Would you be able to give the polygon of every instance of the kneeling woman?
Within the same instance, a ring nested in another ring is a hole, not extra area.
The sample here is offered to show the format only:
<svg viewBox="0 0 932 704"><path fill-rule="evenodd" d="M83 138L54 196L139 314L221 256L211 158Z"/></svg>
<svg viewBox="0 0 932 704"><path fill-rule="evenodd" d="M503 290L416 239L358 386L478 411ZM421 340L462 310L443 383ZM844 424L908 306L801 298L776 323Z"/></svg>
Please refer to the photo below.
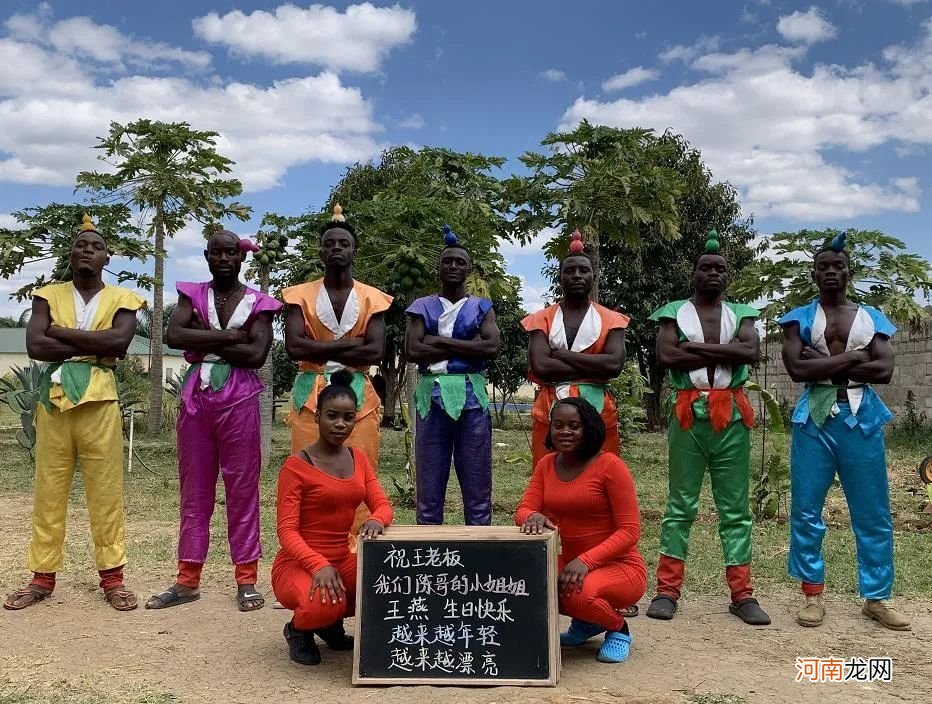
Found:
<svg viewBox="0 0 932 704"><path fill-rule="evenodd" d="M560 635L561 646L579 646L600 633L607 632L596 659L615 664L627 660L632 639L621 611L633 606L646 591L646 566L636 546L640 536L639 510L633 480L625 463L615 454L601 451L605 430L601 416L591 404L581 398L571 397L557 401L552 408L547 448L556 451L539 460L514 518L525 533L539 533L546 528L559 528L562 547L559 563L559 612L573 617L568 631Z"/></svg>
<svg viewBox="0 0 932 704"><path fill-rule="evenodd" d="M319 395L317 416L320 432L318 441L285 461L278 479L277 532L281 547L272 566L272 583L274 594L283 607L294 611L293 617L284 630L291 661L312 666L320 662L320 653L315 642L315 633L333 650L352 649L353 639L344 633L343 618L353 615L355 603L356 555L350 552L348 539L357 507L364 501L372 514L360 529L360 537L370 538L383 533L393 518L393 511L364 452L342 446L354 428L357 398L350 385L352 378L348 372L340 371L332 375L331 382Z"/></svg>

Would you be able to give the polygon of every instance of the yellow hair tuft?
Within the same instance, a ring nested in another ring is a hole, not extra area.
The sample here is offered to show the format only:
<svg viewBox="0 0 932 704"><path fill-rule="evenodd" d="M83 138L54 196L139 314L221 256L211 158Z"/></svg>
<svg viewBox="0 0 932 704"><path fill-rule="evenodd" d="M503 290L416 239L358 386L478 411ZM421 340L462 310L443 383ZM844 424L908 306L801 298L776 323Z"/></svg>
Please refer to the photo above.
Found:
<svg viewBox="0 0 932 704"><path fill-rule="evenodd" d="M92 231L96 232L96 228L90 215L85 213L82 218L82 222L80 227L80 231L83 232Z"/></svg>
<svg viewBox="0 0 932 704"><path fill-rule="evenodd" d="M345 222L345 217L343 214L343 209L339 203L336 203L333 208L331 222Z"/></svg>

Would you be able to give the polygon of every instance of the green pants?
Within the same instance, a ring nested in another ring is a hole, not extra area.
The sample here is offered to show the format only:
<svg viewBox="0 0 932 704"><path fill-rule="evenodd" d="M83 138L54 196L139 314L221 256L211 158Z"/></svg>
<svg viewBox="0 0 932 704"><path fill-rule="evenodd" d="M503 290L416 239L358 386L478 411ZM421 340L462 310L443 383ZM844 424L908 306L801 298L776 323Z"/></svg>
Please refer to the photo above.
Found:
<svg viewBox="0 0 932 704"><path fill-rule="evenodd" d="M700 493L706 470L709 471L712 491L719 518L719 532L726 566L748 564L751 559L751 537L752 521L749 502L750 432L738 418L720 433L713 432L708 418L696 417L690 430L683 430L675 417L671 417L668 435L669 457L669 488L668 501L661 527L661 553L670 557L686 560L690 530L698 512Z"/></svg>

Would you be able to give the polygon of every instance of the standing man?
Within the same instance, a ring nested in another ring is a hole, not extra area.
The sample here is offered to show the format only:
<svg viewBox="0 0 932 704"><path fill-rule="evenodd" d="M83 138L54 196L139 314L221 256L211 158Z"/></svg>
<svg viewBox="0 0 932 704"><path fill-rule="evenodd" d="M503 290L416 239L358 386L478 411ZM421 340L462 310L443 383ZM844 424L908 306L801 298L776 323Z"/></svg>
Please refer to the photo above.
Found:
<svg viewBox="0 0 932 704"><path fill-rule="evenodd" d="M791 479L791 529L788 573L801 582L806 604L796 617L799 625L821 626L825 612L823 598L825 566L821 548L826 528L822 516L826 495L837 473L846 497L855 538L860 594L865 599L861 613L891 630L910 630L909 619L889 605L894 579L892 521L890 511L883 427L893 416L870 385L890 383L895 362L890 340L897 329L878 309L853 303L846 297L850 276L850 259L845 247L847 234L843 233L815 255L812 274L820 296L804 306L792 310L779 321L784 333L783 360L791 379L806 385L792 416Z"/></svg>
<svg viewBox="0 0 932 704"><path fill-rule="evenodd" d="M441 293L416 299L407 309L406 351L408 360L419 364L420 380L414 396L418 414L415 448L415 464L417 472L417 524L443 524L446 491L452 456L462 493L466 525L490 525L492 466L489 401L482 372L500 348L500 336L490 299L467 295L466 280L471 271L471 259L449 227L444 225L445 246L440 255L439 270Z"/></svg>
<svg viewBox="0 0 932 704"><path fill-rule="evenodd" d="M123 572L126 560L123 490L123 444L122 421L113 369L118 358L124 357L136 331L136 311L146 306L144 299L127 289L104 284L101 273L110 260L106 241L86 214L69 256L73 281L44 286L33 293L32 314L25 334L29 358L49 363L40 391L40 402L36 412L36 470L32 533L27 566L34 573L30 584L8 596L3 606L11 611L25 608L51 596L62 565L68 500L77 463L81 467L100 583L106 601L119 612L137 608L137 597L124 585Z"/></svg>
<svg viewBox="0 0 932 704"><path fill-rule="evenodd" d="M720 536L726 567L726 580L731 592L730 612L751 625L769 625L770 619L754 598L750 571L752 522L749 499L750 430L754 422L754 412L742 388L749 378L749 365L759 358L759 340L754 324L759 312L748 306L722 301L728 278L728 263L719 253L718 233L711 231L703 252L694 263L692 299L670 302L649 317L661 323L656 343L659 366L669 369L670 384L675 392L668 433L669 465L668 501L661 527L661 553L657 569L657 592L647 612L648 617L669 620L675 615L684 577L690 530L698 511L701 488L707 469L718 514Z"/></svg>
<svg viewBox="0 0 932 704"><path fill-rule="evenodd" d="M263 607L264 599L256 590L258 560L261 556L259 506L259 482L261 465L259 395L264 388L256 372L264 363L272 343L272 318L282 307L278 301L241 283L239 276L248 251L257 251L258 247L228 230L211 236L204 254L213 280L202 283L177 282L178 304L168 323L167 341L170 346L186 350L185 359L191 365L183 383L182 404L177 424L181 516L178 552L178 574L175 584L149 599L145 608L160 609L200 599L199 586L203 565L207 558L211 518L214 510L218 474L222 474L225 490L229 542L237 587L237 601L240 612Z"/></svg>
<svg viewBox="0 0 932 704"><path fill-rule="evenodd" d="M540 387L532 409L532 466L548 453L545 442L549 429L551 408L556 400L572 396L581 396L593 405L603 418L606 431L602 449L617 455L620 451L617 414L614 399L607 387L608 383L622 372L625 359L625 331L630 318L589 300L593 284L593 271L591 262L585 254L580 232L573 232L569 255L560 264L560 289L564 297L552 305L523 319L521 324L530 335L529 351L530 365L529 379Z"/></svg>
<svg viewBox="0 0 932 704"><path fill-rule="evenodd" d="M341 206L335 204L331 221L320 232L320 257L324 267L324 278L284 289L281 294L287 306L285 338L287 353L299 362L299 373L293 387L294 410L290 417L293 454L299 452L319 438L316 418L318 393L329 384L330 374L345 367L353 373L352 387L358 400L356 425L345 444L363 449L373 468L377 469L379 456L381 404L369 377L369 369L383 358L385 333L384 314L393 299L381 291L353 279L352 267L356 254L355 230L345 219ZM361 505L353 529L353 536L368 515L368 510Z"/></svg>

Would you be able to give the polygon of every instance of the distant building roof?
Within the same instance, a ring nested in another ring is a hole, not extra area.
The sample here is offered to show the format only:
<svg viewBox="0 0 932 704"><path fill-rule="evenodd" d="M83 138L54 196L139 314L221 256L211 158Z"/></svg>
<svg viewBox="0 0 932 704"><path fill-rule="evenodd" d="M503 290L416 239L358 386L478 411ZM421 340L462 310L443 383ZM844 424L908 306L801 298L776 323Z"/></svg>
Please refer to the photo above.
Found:
<svg viewBox="0 0 932 704"><path fill-rule="evenodd" d="M26 354L26 347L25 338L26 328L0 328L0 354ZM130 345L127 354L135 356L149 356L150 339L136 335ZM163 345L163 355L168 356L183 356L183 352Z"/></svg>

